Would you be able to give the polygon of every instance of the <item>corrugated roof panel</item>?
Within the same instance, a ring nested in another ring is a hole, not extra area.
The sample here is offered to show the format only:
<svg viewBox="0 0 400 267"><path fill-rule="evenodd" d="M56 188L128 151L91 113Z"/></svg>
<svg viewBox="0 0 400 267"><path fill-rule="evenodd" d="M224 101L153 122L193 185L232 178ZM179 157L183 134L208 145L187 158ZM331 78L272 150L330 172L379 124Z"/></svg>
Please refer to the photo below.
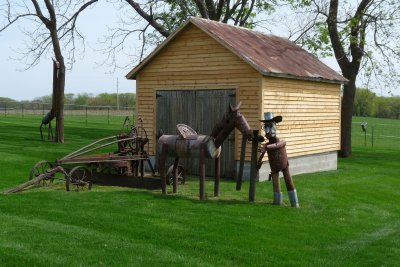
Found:
<svg viewBox="0 0 400 267"><path fill-rule="evenodd" d="M169 37L147 57L125 76L129 79L135 79L137 74L156 56L184 29L190 24L193 24L205 32L212 38L220 43L264 75L269 76L288 77L288 78L312 80L339 83L344 83L349 81L316 58L316 57L287 39L272 35L262 33L244 28L204 19L193 17L188 21Z"/></svg>
<svg viewBox="0 0 400 267"><path fill-rule="evenodd" d="M284 75L316 79L320 79L341 82L348 82L345 78L323 63L317 58L292 42L287 39L254 31L244 28L230 25L214 21L194 17L189 20L227 47L250 64L259 71L265 75Z"/></svg>

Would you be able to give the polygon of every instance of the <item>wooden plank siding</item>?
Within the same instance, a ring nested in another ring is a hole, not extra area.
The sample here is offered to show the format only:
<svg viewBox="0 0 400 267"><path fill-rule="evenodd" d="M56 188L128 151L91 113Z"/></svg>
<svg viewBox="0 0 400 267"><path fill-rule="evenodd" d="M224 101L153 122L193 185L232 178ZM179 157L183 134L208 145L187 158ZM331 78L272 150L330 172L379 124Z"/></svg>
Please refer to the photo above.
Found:
<svg viewBox="0 0 400 267"><path fill-rule="evenodd" d="M137 115L144 120L144 127L148 130L150 141L149 154L155 155L156 133L156 90L185 90L232 89L236 90L236 101L242 101L241 110L252 128L259 128L259 122L261 111L261 87L262 75L253 68L198 28L191 25L184 30L141 70L137 77ZM236 159L239 159L241 134L236 130L235 137ZM250 144L247 148L248 160L250 155ZM215 114L219 117L223 114Z"/></svg>
<svg viewBox="0 0 400 267"><path fill-rule="evenodd" d="M273 112L275 116L279 115L283 116L283 120L278 126L278 137L285 140L287 144L288 157L300 156L319 153L335 151L340 149L340 85L320 82L293 80L281 78L267 77L263 77L262 86L262 99L263 97L262 113L269 111Z"/></svg>

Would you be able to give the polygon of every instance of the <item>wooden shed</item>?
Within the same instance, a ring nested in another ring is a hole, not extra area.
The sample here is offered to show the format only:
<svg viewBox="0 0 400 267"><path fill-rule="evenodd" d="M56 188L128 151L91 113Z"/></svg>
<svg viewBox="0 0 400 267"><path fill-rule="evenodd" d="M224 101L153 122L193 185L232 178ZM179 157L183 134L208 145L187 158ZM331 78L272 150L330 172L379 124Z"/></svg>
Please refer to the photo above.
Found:
<svg viewBox="0 0 400 267"><path fill-rule="evenodd" d="M241 110L252 128L261 130L260 120L265 112L270 111L283 116L283 122L278 125L278 136L286 141L292 174L337 169L337 151L340 147L340 112L341 84L347 80L324 64L315 57L288 40L283 38L200 18L191 18L170 36L136 67L127 74L126 78L136 80L137 106L137 116L142 118L150 139L149 155L156 155L156 133L161 129L168 134L177 134L175 124L184 123L204 134L209 134L213 126L227 109L229 104L242 101ZM237 130L223 145L221 162L222 176L233 177L238 167L241 135ZM268 164L264 164L259 179L266 179L269 168ZM195 162L190 162L184 166L194 173L198 170ZM247 147L246 166L250 162L250 143Z"/></svg>

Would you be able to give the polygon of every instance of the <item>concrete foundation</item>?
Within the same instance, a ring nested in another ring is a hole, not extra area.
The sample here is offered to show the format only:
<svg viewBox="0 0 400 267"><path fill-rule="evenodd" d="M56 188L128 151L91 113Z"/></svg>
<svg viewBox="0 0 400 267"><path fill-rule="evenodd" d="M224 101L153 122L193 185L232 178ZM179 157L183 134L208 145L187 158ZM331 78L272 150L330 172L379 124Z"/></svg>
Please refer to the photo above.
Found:
<svg viewBox="0 0 400 267"><path fill-rule="evenodd" d="M337 170L337 152L335 151L333 152L329 152L317 154L289 158L289 166L291 175L295 176L294 175L306 173L311 173L323 171ZM269 175L271 171L270 167L268 162L264 162L259 172L259 181L263 181L268 180ZM245 161L243 179L248 180L250 176L250 161ZM236 161L236 173L238 173L240 161ZM282 174L280 171L280 177Z"/></svg>
<svg viewBox="0 0 400 267"><path fill-rule="evenodd" d="M329 152L323 153L304 156L294 157L289 157L289 164L290 172L292 176L305 173L311 173L323 171L337 170L337 152L335 151L333 152ZM269 175L271 171L270 167L268 162L264 162L259 172L259 181L263 181L268 180ZM250 176L250 161L245 161L244 165L244 169L243 180L249 180ZM155 165L155 156L149 156L149 157L154 167ZM239 161L236 161L236 174L239 170ZM149 170L146 163L145 165L146 171L150 171ZM282 172L280 172L280 176L282 177Z"/></svg>

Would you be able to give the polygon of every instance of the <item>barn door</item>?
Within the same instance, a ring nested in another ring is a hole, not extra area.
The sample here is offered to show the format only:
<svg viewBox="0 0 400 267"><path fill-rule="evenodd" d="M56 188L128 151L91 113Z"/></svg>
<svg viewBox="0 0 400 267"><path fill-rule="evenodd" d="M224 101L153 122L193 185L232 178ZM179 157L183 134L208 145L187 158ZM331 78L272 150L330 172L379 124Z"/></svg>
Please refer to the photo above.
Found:
<svg viewBox="0 0 400 267"><path fill-rule="evenodd" d="M228 109L230 104L235 105L235 90L193 90L167 91L161 90L157 92L157 112L156 117L157 131L161 130L166 134L178 134L176 124L181 123L189 125L199 133L209 135L217 122L220 121L223 115ZM224 143L222 147L221 162L221 177L234 177L236 166L234 159L234 130ZM198 159L181 159L181 163L189 173L198 175ZM208 159L206 163L206 176L214 176L214 160ZM168 164L172 164L172 159L169 159Z"/></svg>

